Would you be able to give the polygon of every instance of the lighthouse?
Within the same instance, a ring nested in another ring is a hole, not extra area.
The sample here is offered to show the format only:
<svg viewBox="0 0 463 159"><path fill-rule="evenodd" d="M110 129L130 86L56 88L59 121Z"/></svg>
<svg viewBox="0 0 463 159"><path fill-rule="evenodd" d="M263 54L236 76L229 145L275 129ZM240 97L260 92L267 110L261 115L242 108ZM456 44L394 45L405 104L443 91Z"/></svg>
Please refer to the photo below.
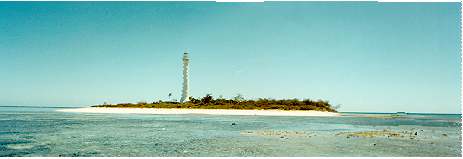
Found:
<svg viewBox="0 0 463 159"><path fill-rule="evenodd" d="M189 78L188 80L189 60L188 53L186 50L185 53L183 55L183 84L182 95L180 101L182 103L188 101L188 97L189 97L188 93L189 89Z"/></svg>

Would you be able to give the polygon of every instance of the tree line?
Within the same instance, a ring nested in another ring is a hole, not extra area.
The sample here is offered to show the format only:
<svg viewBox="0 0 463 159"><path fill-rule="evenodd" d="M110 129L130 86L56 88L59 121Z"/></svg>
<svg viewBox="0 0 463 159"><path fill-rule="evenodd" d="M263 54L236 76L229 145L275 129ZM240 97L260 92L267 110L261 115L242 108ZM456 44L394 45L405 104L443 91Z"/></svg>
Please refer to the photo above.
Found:
<svg viewBox="0 0 463 159"><path fill-rule="evenodd" d="M108 104L98 105L94 107L136 107L159 108L189 108L212 109L268 109L291 110L310 110L325 111L336 112L336 109L340 107L338 106L333 107L328 101L320 100L316 100L306 99L302 100L296 99L276 99L260 98L256 100L249 99L245 99L242 95L239 94L235 97L231 99L219 98L215 99L210 93L205 96L200 98L189 97L189 101L182 103L177 102L173 101L160 101L149 103L143 102L139 102L135 104L130 103L114 104Z"/></svg>

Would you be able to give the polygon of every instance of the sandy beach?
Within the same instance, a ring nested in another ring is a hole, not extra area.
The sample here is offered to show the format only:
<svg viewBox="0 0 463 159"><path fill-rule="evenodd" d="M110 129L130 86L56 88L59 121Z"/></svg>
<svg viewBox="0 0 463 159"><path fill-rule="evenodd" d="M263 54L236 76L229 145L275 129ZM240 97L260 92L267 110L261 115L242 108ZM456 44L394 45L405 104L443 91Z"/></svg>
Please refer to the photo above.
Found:
<svg viewBox="0 0 463 159"><path fill-rule="evenodd" d="M301 111L293 110L289 111L283 110L246 110L224 109L174 109L152 108L115 108L93 107L85 107L83 108L60 109L56 111L65 112L88 113L107 113L130 114L197 114L220 115L250 115L273 116L339 116L339 113L330 112L314 111Z"/></svg>

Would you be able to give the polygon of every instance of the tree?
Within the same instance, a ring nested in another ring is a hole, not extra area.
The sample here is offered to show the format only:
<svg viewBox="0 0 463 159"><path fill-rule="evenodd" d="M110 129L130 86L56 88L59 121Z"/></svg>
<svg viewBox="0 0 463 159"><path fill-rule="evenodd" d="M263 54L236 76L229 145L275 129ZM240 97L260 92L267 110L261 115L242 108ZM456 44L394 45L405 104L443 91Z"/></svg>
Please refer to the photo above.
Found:
<svg viewBox="0 0 463 159"><path fill-rule="evenodd" d="M190 96L189 99L190 102L194 104L199 104L201 101L198 99L193 98L195 97Z"/></svg>
<svg viewBox="0 0 463 159"><path fill-rule="evenodd" d="M206 94L206 96L201 99L201 103L206 105L207 104L211 104L213 100L213 98L211 94Z"/></svg>
<svg viewBox="0 0 463 159"><path fill-rule="evenodd" d="M233 100L236 100L234 101L240 102L244 101L244 98L242 94L236 94L238 95L234 97Z"/></svg>

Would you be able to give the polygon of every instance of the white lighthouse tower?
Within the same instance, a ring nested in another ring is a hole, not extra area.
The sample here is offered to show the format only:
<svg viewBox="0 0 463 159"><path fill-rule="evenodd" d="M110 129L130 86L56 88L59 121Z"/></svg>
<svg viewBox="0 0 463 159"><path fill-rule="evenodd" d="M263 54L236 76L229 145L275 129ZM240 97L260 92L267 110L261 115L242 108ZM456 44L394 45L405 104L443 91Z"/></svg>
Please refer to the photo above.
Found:
<svg viewBox="0 0 463 159"><path fill-rule="evenodd" d="M188 93L189 89L188 69L189 69L188 64L189 66L189 60L188 53L186 50L185 53L183 55L183 84L182 95L180 101L182 103L188 101L188 97L189 97Z"/></svg>

